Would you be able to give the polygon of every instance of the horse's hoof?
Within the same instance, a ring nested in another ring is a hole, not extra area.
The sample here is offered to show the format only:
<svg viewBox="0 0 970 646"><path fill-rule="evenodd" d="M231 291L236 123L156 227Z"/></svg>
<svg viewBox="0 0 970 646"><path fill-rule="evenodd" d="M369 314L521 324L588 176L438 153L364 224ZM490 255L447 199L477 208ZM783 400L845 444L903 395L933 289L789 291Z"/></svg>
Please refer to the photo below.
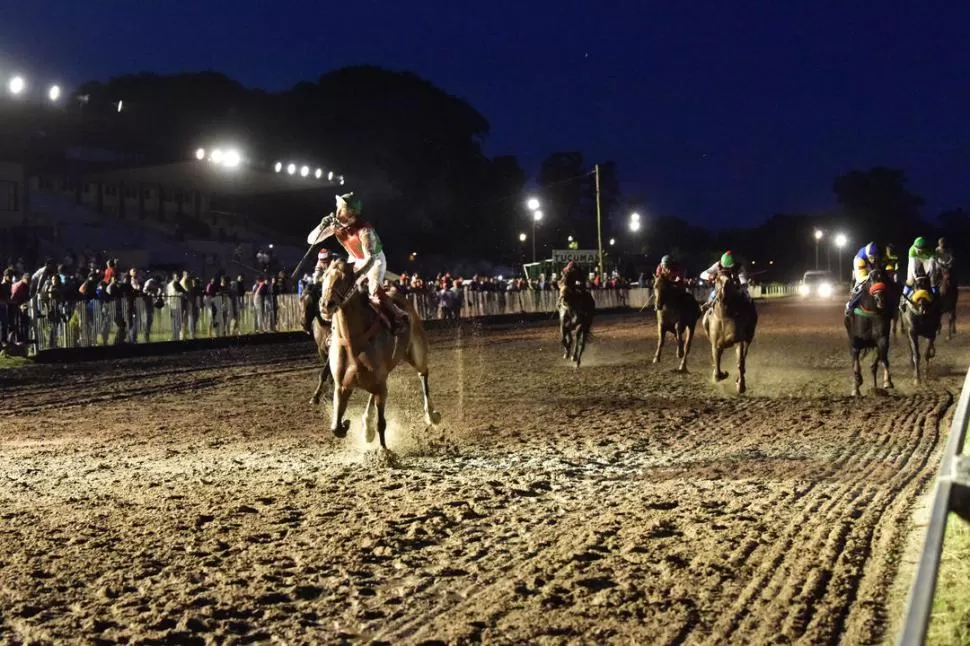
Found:
<svg viewBox="0 0 970 646"><path fill-rule="evenodd" d="M345 438L350 428L350 424L351 424L349 420L343 420L339 426L332 431L335 436L339 438Z"/></svg>
<svg viewBox="0 0 970 646"><path fill-rule="evenodd" d="M892 381L888 380L884 382L883 388L887 390L894 389L894 385Z"/></svg>
<svg viewBox="0 0 970 646"><path fill-rule="evenodd" d="M675 372L682 374L688 374L688 370L686 366L680 365L682 366L677 366L679 367L675 369Z"/></svg>
<svg viewBox="0 0 970 646"><path fill-rule="evenodd" d="M652 362L650 363L656 364L660 362L660 358L656 356L652 359Z"/></svg>
<svg viewBox="0 0 970 646"><path fill-rule="evenodd" d="M737 390L738 394L744 394L746 391L746 385L742 382L737 384Z"/></svg>
<svg viewBox="0 0 970 646"><path fill-rule="evenodd" d="M851 396L856 397L861 397L861 393L860 389L856 388L852 390L851 395Z"/></svg>
<svg viewBox="0 0 970 646"><path fill-rule="evenodd" d="M431 425L436 425L440 423L441 417L440 413L437 411L432 411L426 414L425 419L426 424Z"/></svg>
<svg viewBox="0 0 970 646"><path fill-rule="evenodd" d="M715 381L722 381L728 377L730 375L726 372L717 372L719 373L715 373Z"/></svg>

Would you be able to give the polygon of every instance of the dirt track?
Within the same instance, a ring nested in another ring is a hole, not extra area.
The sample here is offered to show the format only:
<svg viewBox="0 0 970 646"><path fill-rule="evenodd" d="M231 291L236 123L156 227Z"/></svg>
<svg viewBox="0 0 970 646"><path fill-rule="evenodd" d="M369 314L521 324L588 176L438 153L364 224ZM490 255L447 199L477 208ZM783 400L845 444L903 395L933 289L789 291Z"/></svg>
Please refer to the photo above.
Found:
<svg viewBox="0 0 970 646"><path fill-rule="evenodd" d="M941 343L929 386L913 387L903 344L893 347L895 392L854 400L838 307L776 302L761 306L761 324L749 358L749 395L738 399L729 382L711 385L708 342L700 331L687 375L676 374L672 345L660 366L650 366L654 328L651 317L606 317L594 324L595 339L579 372L560 362L552 324L433 333L432 389L444 421L436 431L422 427L419 384L405 366L392 380L389 443L401 458L398 469L362 444L362 396L351 404L352 435L342 442L329 435L329 405L313 410L306 402L316 382L308 343L64 367L41 366L0 372L7 411L0 429L0 641L259 641L274 638L290 643L345 640L636 643L868 643L887 639L887 596L908 532L910 507L935 467L935 452L967 364L966 336Z"/></svg>

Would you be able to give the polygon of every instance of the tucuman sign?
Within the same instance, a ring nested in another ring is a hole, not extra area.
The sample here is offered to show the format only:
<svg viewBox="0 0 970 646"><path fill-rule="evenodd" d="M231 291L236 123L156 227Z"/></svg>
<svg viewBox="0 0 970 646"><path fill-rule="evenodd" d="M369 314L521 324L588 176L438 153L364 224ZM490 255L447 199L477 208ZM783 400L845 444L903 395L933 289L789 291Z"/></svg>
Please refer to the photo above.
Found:
<svg viewBox="0 0 970 646"><path fill-rule="evenodd" d="M562 249L554 249L552 253L552 260L556 263L566 263L571 260L578 264L589 265L593 265L597 263L598 254L596 250Z"/></svg>

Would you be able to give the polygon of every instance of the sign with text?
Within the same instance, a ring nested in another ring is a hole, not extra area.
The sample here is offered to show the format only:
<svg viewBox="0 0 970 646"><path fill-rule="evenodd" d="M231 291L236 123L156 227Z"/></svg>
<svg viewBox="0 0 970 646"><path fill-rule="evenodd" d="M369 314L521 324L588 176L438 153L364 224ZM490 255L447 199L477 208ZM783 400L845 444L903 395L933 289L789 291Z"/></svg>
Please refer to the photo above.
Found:
<svg viewBox="0 0 970 646"><path fill-rule="evenodd" d="M596 250L566 249L554 249L552 253L553 262L564 264L571 260L577 264L592 265L597 263L598 254Z"/></svg>

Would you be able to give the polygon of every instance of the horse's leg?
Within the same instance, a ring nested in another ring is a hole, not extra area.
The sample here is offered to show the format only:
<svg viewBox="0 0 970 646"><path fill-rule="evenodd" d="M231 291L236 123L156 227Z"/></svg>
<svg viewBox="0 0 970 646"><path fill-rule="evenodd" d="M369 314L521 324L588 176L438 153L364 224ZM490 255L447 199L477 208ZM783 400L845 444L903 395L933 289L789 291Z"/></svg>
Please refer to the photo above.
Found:
<svg viewBox="0 0 970 646"><path fill-rule="evenodd" d="M663 326L662 321L660 321L658 315L657 344L655 354L651 363L659 363L665 340L666 333Z"/></svg>
<svg viewBox="0 0 970 646"><path fill-rule="evenodd" d="M434 409L431 399L428 378L428 373L427 371L420 375L424 400L425 423L429 425L434 425L439 423L441 418L440 413Z"/></svg>
<svg viewBox="0 0 970 646"><path fill-rule="evenodd" d="M675 323L674 332L674 336L677 346L677 358L681 360L684 356L684 326L682 322Z"/></svg>
<svg viewBox="0 0 970 646"><path fill-rule="evenodd" d="M910 353L911 357L911 362L914 371L913 376L914 385L920 384L920 360L919 339L915 329L911 328L908 335Z"/></svg>
<svg viewBox="0 0 970 646"><path fill-rule="evenodd" d="M561 313L560 318L561 344L564 350L563 359L569 359L571 350L571 334L568 328L567 320L566 316Z"/></svg>
<svg viewBox="0 0 970 646"><path fill-rule="evenodd" d="M889 337L880 340L876 347L878 351L875 358L882 361L883 369L882 387L888 389L894 389L892 377L889 376ZM873 371L875 371L876 364L873 362Z"/></svg>
<svg viewBox="0 0 970 646"><path fill-rule="evenodd" d="M441 416L439 412L435 410L430 396L427 339L422 330L415 330L412 334L412 340L405 360L417 371L421 380L424 405L425 421L427 425L439 424Z"/></svg>
<svg viewBox="0 0 970 646"><path fill-rule="evenodd" d="M739 373L736 381L737 387L737 392L742 395L746 390L745 373L745 368L747 348L748 344L744 341L738 343L737 348L737 368Z"/></svg>
<svg viewBox="0 0 970 646"><path fill-rule="evenodd" d="M852 352L853 389L852 394L854 396L860 396L861 394L860 388L863 382L863 378L861 372L861 359L859 350L853 347Z"/></svg>
<svg viewBox="0 0 970 646"><path fill-rule="evenodd" d="M728 373L721 370L721 359L723 351L723 348L714 343L712 347L714 359L714 381L718 382L728 377Z"/></svg>
<svg viewBox="0 0 970 646"><path fill-rule="evenodd" d="M325 383L327 382L330 375L330 368L328 363L321 371L318 380L318 384L310 402L313 406L319 404L321 394Z"/></svg>
<svg viewBox="0 0 970 646"><path fill-rule="evenodd" d="M690 326L686 326L684 332L684 349L680 364L677 371L684 373L688 372L687 365L687 359L691 348L694 332L694 328Z"/></svg>
<svg viewBox="0 0 970 646"><path fill-rule="evenodd" d="M369 444L374 440L375 434L375 429L372 423L372 419L375 406L375 394L370 394L368 401L361 419L365 432L365 441Z"/></svg>
<svg viewBox="0 0 970 646"><path fill-rule="evenodd" d="M372 397L376 402L378 418L377 423L377 429L381 447L386 450L387 449L385 433L386 427L385 409L387 396L387 387L386 382L381 385L379 392Z"/></svg>
<svg viewBox="0 0 970 646"><path fill-rule="evenodd" d="M929 379L930 367L930 360L935 357L936 352L935 349L935 338L930 338L928 341L926 353L925 358L925 367L924 376Z"/></svg>
<svg viewBox="0 0 970 646"><path fill-rule="evenodd" d="M350 421L343 418L353 389L340 386L335 384L333 398L332 425L332 431L335 436L339 438L347 437L346 436L350 426Z"/></svg>

